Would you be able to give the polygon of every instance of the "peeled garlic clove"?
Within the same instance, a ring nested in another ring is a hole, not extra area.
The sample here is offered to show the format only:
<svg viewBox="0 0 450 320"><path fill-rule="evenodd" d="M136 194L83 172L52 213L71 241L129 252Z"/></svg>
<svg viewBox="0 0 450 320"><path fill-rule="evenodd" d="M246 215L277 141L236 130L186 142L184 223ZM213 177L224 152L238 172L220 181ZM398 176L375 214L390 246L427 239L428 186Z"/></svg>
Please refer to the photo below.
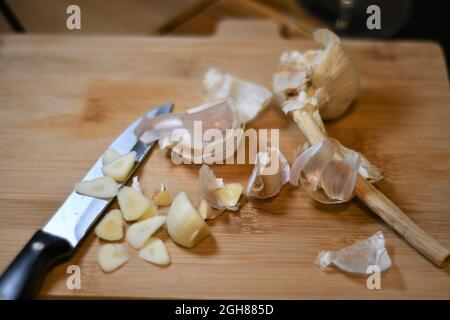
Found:
<svg viewBox="0 0 450 320"><path fill-rule="evenodd" d="M210 231L208 226L193 205L186 192L181 192L176 196L171 205L167 215L167 230L171 239L180 245L190 248L194 246L207 236L209 235Z"/></svg>
<svg viewBox="0 0 450 320"><path fill-rule="evenodd" d="M104 244L100 249L98 255L98 262L100 266L103 271L108 273L113 271L121 266L127 262L129 258L125 251L123 246L119 244Z"/></svg>
<svg viewBox="0 0 450 320"><path fill-rule="evenodd" d="M218 189L215 191L216 195L216 196L221 207L228 208L236 208L237 205L242 193L243 189L242 185L238 183L229 183L231 184L226 184L222 187Z"/></svg>
<svg viewBox="0 0 450 320"><path fill-rule="evenodd" d="M168 265L171 261L169 253L163 241L157 238L150 238L146 243L144 247L139 251L139 257L144 260L158 265Z"/></svg>
<svg viewBox="0 0 450 320"><path fill-rule="evenodd" d="M118 202L123 215L123 218L127 221L133 221L139 219L143 215L150 209L151 205L150 200L141 193L132 188L125 186L120 191L118 195Z"/></svg>
<svg viewBox="0 0 450 320"><path fill-rule="evenodd" d="M137 249L141 248L144 244L166 221L166 216L154 216L154 217L135 223L128 228L126 235L126 240L133 248Z"/></svg>
<svg viewBox="0 0 450 320"><path fill-rule="evenodd" d="M131 171L134 166L136 158L136 153L137 152L133 151L129 153L104 166L103 166L102 170L105 176L111 177L118 182L124 182L129 175Z"/></svg>
<svg viewBox="0 0 450 320"><path fill-rule="evenodd" d="M81 181L75 185L75 190L79 193L88 196L100 198L111 198L117 195L119 190L119 185L110 177L101 177L92 180L86 181Z"/></svg>
<svg viewBox="0 0 450 320"><path fill-rule="evenodd" d="M172 199L170 194L166 189L165 191L165 187L163 183L161 183L161 189L159 193L155 196L154 200L156 205L160 207L166 207L171 205L172 201Z"/></svg>
<svg viewBox="0 0 450 320"><path fill-rule="evenodd" d="M104 240L110 241L114 241L122 239L123 235L123 223L122 214L119 209L114 209L107 213L95 228L95 234L100 238Z"/></svg>
<svg viewBox="0 0 450 320"><path fill-rule="evenodd" d="M255 118L269 103L272 97L272 93L264 87L260 85L239 79L229 74L223 73L213 67L205 73L203 84L207 94L207 101L216 100L228 97L232 99L235 107L239 115L240 120L245 123L249 122Z"/></svg>
<svg viewBox="0 0 450 320"><path fill-rule="evenodd" d="M116 160L122 156L115 150L110 148L106 150L106 151L103 155L102 159L102 163L104 166Z"/></svg>
<svg viewBox="0 0 450 320"><path fill-rule="evenodd" d="M387 270L391 265L391 260L385 247L385 241L383 233L379 231L369 238L365 240L359 241L336 252L330 251L321 251L315 261L323 270L331 264L346 272L358 274L368 274L368 268L371 266L378 266L381 272Z"/></svg>
<svg viewBox="0 0 450 320"><path fill-rule="evenodd" d="M283 185L289 181L290 171L290 166L283 154L279 150L278 148L270 148L265 151L257 154L255 162L255 166L249 179L246 193L247 197L252 197L262 199L268 198L277 195L280 191Z"/></svg>

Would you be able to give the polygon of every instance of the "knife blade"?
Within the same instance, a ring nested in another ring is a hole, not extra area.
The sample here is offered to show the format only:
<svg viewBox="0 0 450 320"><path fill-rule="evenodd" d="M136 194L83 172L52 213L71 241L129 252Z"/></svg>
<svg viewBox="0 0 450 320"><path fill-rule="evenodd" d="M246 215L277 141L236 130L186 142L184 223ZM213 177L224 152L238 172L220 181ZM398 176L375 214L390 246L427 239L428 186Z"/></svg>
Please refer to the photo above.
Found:
<svg viewBox="0 0 450 320"><path fill-rule="evenodd" d="M113 199L102 199L85 196L73 191L47 223L42 230L38 230L0 277L0 298L5 299L33 298L38 292L41 283L50 265L58 259L69 256L84 238L97 219L101 216ZM109 148L115 149L120 155L133 151L137 153L135 164L125 182L119 187L123 186L149 153L155 143L145 144L136 137L134 131L144 117L153 118L159 115L173 112L173 103L166 103L156 108L151 110L134 122L116 138ZM82 180L90 180L103 176L102 169L102 157L100 157Z"/></svg>

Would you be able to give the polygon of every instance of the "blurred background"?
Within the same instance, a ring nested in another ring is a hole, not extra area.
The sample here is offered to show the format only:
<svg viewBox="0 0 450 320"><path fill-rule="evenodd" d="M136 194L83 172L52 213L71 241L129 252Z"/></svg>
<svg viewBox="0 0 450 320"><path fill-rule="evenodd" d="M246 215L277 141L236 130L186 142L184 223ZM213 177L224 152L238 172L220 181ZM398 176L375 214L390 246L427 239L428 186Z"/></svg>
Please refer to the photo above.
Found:
<svg viewBox="0 0 450 320"><path fill-rule="evenodd" d="M342 36L364 38L405 39L424 39L437 41L444 47L448 62L449 45L448 26L444 1L402 0L189 0L7 0L0 0L0 33L24 32L29 33L74 33L66 28L66 10L69 5L76 4L81 8L82 18L82 29L75 32L83 34L132 35L164 36L168 35L191 36L207 36L213 34L218 23L227 19L269 19L279 24L281 35L288 38L305 37L306 31L319 27L329 27ZM365 8L374 3L381 8L382 30L368 30L366 26L367 13Z"/></svg>

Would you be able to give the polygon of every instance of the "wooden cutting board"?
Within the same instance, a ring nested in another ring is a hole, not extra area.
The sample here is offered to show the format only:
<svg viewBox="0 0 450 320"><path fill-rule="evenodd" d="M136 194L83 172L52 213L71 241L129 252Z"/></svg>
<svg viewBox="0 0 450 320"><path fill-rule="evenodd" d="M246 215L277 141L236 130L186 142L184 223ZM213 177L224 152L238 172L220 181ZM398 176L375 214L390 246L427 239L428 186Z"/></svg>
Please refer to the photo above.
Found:
<svg viewBox="0 0 450 320"><path fill-rule="evenodd" d="M44 225L79 180L115 137L134 119L150 108L166 101L173 101L178 112L203 102L202 75L209 67L216 67L240 77L271 87L271 78L283 50L318 48L312 41L261 37L261 32L251 32L251 37L245 36L245 27L227 26L228 30L241 30L238 38L222 34L209 38L84 37L78 36L1 36L0 56L0 267L2 271L38 227ZM429 263L356 199L342 205L325 206L314 202L301 190L286 185L278 197L269 200L243 201L238 213L227 213L209 223L213 234L193 249L184 249L174 244L163 231L159 235L168 246L173 262L169 267L159 267L142 262L133 251L129 263L112 274L104 274L97 265L96 257L100 242L91 233L72 258L49 274L42 292L42 297L210 298L326 298L389 299L420 298L431 299L450 298L449 263L442 270ZM363 154L383 170L385 179L377 186L444 246L450 246L450 105L449 86L444 59L439 45L427 42L394 42L344 41L344 45L356 64L361 76L361 90L355 106L340 119L326 124L330 135ZM382 277L381 290L367 290L366 278L349 276L333 269L322 272L313 262L320 250L335 250L367 237L380 230L384 232L393 265ZM138 171L145 193L152 197L163 180L173 195L186 190L198 204L198 165L174 166L167 156L156 150ZM305 140L295 125L274 104L248 127L259 128L280 128L281 150L292 164L294 149ZM251 165L214 166L215 173L227 182L246 182L252 169ZM81 290L69 290L66 286L68 265L78 265L81 269Z"/></svg>

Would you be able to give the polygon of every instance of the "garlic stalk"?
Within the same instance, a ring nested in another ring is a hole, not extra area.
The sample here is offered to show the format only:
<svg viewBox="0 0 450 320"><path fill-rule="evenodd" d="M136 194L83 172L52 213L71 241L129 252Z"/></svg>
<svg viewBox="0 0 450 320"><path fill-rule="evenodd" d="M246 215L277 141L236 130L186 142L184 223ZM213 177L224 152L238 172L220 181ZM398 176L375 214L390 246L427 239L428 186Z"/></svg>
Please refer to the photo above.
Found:
<svg viewBox="0 0 450 320"><path fill-rule="evenodd" d="M172 240L181 245L189 248L193 247L210 234L210 229L193 205L189 197L186 192L181 192L174 199L168 211L167 218L167 230Z"/></svg>
<svg viewBox="0 0 450 320"><path fill-rule="evenodd" d="M203 83L206 93L206 97L208 101L212 101L229 97L231 98L241 121L245 123L252 121L269 103L272 97L272 93L267 89L260 85L239 79L229 74L223 73L217 69L211 68L205 73Z"/></svg>
<svg viewBox="0 0 450 320"><path fill-rule="evenodd" d="M207 203L211 207L219 211L215 217L225 210L236 211L238 210L239 206L238 202L243 190L243 186L237 183L224 184L223 179L218 179L210 168L204 164L199 171L199 176L200 192L203 198Z"/></svg>
<svg viewBox="0 0 450 320"><path fill-rule="evenodd" d="M246 193L246 196L255 198L264 199L277 195L280 191L283 185L289 181L290 171L290 166L283 154L276 148L272 147L263 152L259 152L256 156L254 168L248 182Z"/></svg>
<svg viewBox="0 0 450 320"><path fill-rule="evenodd" d="M223 99L214 101L189 109L184 113L178 114L174 113L161 115L153 119L145 118L135 130L136 136L145 143L150 143L154 141L159 141L160 149L171 149L173 154L178 155L180 158L188 163L201 163L205 160L210 163L216 162L221 163L228 158L232 156L237 149L235 146L235 139L239 147L243 134L243 125L231 99ZM203 141L203 132L207 132L208 129L214 129L209 132L218 133L219 138L207 141ZM198 132L201 137L196 137L194 131Z"/></svg>
<svg viewBox="0 0 450 320"><path fill-rule="evenodd" d="M350 273L361 274L365 275L372 272L368 271L368 267L377 266L382 271L387 270L391 265L391 260L385 247L385 241L383 233L380 231L365 240L359 241L335 252L331 251L321 251L316 259L315 263L319 265L321 269L325 269L331 264L344 271Z"/></svg>

